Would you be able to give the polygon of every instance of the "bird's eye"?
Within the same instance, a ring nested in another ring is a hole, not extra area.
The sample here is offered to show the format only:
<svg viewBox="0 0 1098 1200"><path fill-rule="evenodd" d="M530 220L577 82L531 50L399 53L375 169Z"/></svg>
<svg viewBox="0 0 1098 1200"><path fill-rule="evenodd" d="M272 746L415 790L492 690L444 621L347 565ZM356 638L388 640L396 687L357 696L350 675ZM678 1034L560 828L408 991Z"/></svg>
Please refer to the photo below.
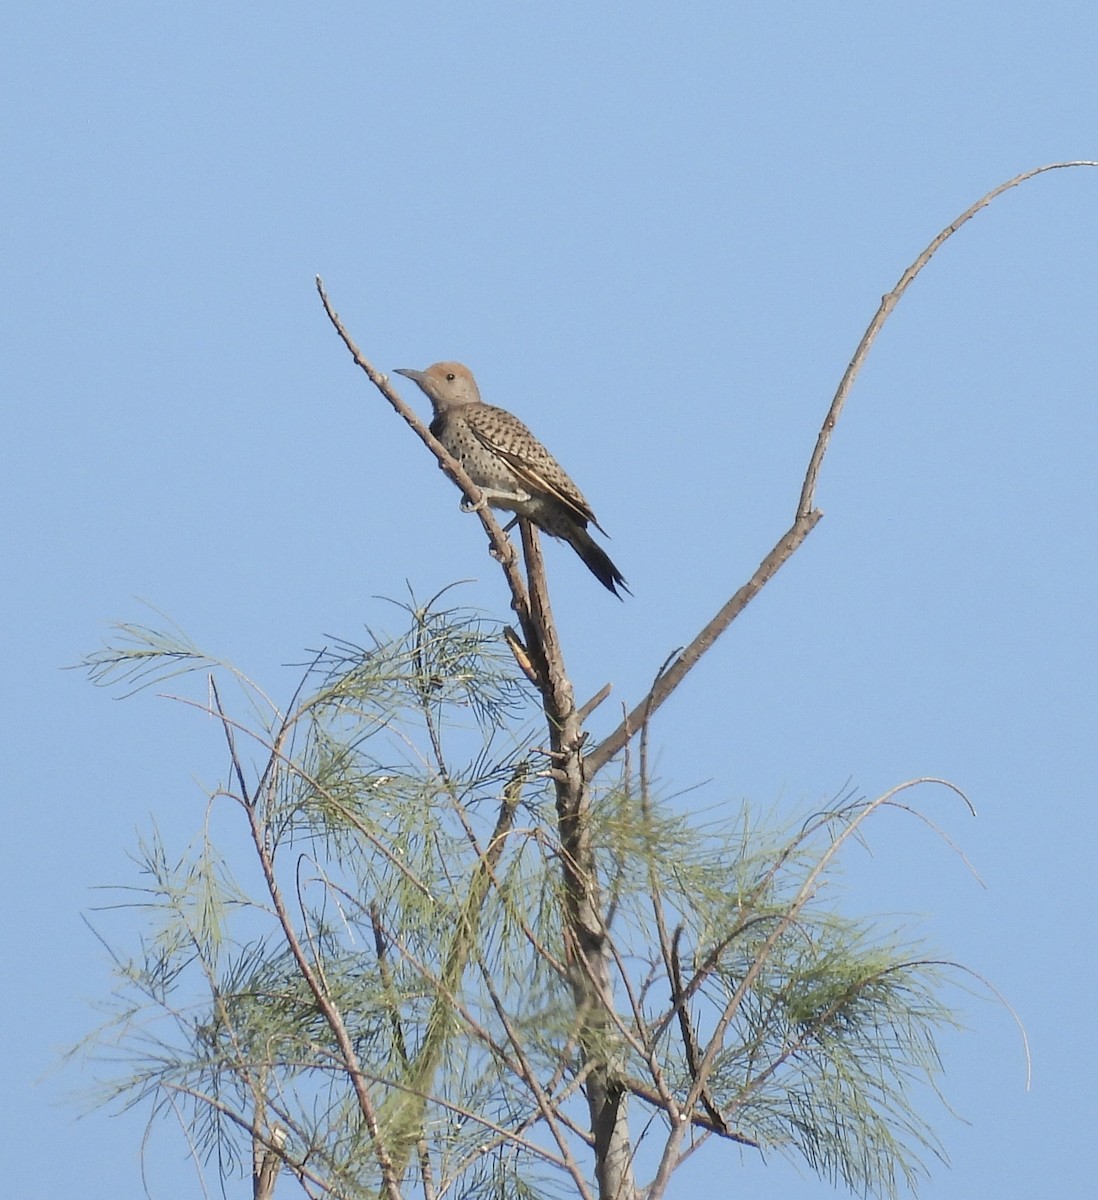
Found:
<svg viewBox="0 0 1098 1200"><path fill-rule="evenodd" d="M451 381L451 382L455 380L456 376L453 372L449 372L446 376L447 381Z"/></svg>

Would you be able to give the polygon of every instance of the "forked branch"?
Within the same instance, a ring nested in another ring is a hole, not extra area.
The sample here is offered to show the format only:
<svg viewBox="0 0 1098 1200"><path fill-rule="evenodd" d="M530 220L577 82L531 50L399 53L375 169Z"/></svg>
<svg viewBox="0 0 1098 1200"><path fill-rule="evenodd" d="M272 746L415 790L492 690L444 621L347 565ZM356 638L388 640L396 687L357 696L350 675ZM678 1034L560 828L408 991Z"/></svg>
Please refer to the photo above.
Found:
<svg viewBox="0 0 1098 1200"><path fill-rule="evenodd" d="M870 322L838 386L821 427L804 478L793 525L776 544L747 583L742 586L698 634L667 671L659 676L647 696L631 711L618 728L585 757L585 766L589 779L615 757L636 734L647 717L662 705L700 658L799 547L823 515L814 505L818 476L835 427L847 397L875 339L910 284L946 240L977 213L1003 193L1040 174L1059 169L1080 166L1098 166L1098 160L1077 160L1047 164L1022 173L990 190L937 235L904 272L894 288L882 298L880 306Z"/></svg>

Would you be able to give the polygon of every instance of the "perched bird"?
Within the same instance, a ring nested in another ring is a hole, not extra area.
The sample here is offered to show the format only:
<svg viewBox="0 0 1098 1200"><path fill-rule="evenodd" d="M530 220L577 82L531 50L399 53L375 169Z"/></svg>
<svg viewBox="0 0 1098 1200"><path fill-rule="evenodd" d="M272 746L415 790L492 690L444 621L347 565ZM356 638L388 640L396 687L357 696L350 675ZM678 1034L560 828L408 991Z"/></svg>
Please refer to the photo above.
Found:
<svg viewBox="0 0 1098 1200"><path fill-rule="evenodd" d="M396 371L414 381L430 400L435 414L429 430L461 464L491 506L526 518L550 535L568 542L597 579L617 596L619 587L629 593L624 577L587 531L589 522L605 534L581 492L553 456L519 419L506 410L483 403L471 371L459 362L439 362L422 371L405 369Z"/></svg>

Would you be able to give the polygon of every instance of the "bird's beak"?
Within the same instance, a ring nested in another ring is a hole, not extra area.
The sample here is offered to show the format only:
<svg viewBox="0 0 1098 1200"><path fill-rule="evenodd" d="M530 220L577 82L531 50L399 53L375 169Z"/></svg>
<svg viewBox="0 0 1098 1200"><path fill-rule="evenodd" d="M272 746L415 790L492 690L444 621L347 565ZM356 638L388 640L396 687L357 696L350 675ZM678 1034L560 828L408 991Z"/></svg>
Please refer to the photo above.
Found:
<svg viewBox="0 0 1098 1200"><path fill-rule="evenodd" d="M401 369L397 368L394 372L402 375L412 380L418 384L422 383L425 376L424 372L412 369Z"/></svg>

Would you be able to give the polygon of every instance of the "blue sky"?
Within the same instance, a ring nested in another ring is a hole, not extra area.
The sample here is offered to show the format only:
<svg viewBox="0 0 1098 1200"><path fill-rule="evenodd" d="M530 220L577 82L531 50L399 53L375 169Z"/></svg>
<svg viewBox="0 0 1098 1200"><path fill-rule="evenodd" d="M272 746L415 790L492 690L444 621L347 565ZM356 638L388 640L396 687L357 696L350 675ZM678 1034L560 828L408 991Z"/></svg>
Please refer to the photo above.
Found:
<svg viewBox="0 0 1098 1200"><path fill-rule="evenodd" d="M10 1194L61 1196L79 1174L82 1200L139 1195L140 1116L74 1118L79 1075L52 1070L61 1049L85 1033L110 982L105 955L81 922L104 884L132 881L128 851L152 817L179 847L202 820L200 780L217 774L221 752L206 723L149 696L120 705L62 668L96 646L111 619L144 619L147 599L203 645L277 687L304 647L396 620L378 596L425 595L465 577L467 602L505 616L504 588L456 494L355 370L324 319L312 287L317 271L363 350L385 369L459 357L474 368L486 399L514 409L554 449L591 500L636 596L622 606L600 590L566 548L548 548L556 608L581 696L611 680L621 701L636 700L661 663L746 577L789 523L820 419L879 297L937 231L998 182L1045 161L1098 157L1098 11L1089 3L757 4L59 4L45 2L0 15L2 451L7 832L1 878ZM945 1094L960 1116L938 1120L952 1160L924 1190L931 1197L1082 1195L1092 1186L1094 1039L1091 1035L1098 759L1096 547L1098 170L1052 172L1003 197L951 240L912 288L879 340L844 414L819 484L823 523L661 714L655 733L661 782L703 806L748 799L781 813L817 805L850 781L869 796L917 775L948 776L973 798L976 822L942 792L920 803L966 850L985 888L922 826L889 813L848 867L845 903L860 911L907 914L937 948L990 978L1018 1009L1033 1042L1033 1090L1010 1018L994 1004L961 996L968 1033L947 1039ZM801 1169L729 1154L727 1178L684 1179L677 1194L827 1197L833 1190ZM197 1194L179 1142L165 1130L150 1140L146 1169L157 1200Z"/></svg>

